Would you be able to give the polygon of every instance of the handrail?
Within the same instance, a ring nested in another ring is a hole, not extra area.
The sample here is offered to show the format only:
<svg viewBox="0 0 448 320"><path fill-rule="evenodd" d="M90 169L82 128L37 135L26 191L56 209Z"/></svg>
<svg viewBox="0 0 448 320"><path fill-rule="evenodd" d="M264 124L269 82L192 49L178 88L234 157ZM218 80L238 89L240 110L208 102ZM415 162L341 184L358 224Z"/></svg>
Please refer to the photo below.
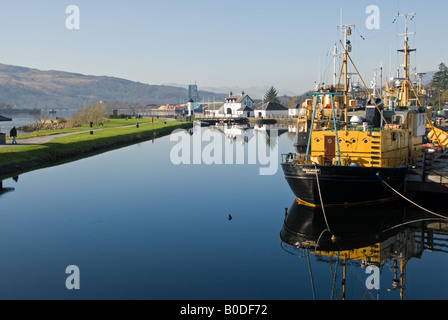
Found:
<svg viewBox="0 0 448 320"><path fill-rule="evenodd" d="M348 157L348 160L343 162L345 163L356 163L357 158L362 158L370 165L364 167L374 167L371 162L378 162L382 163L386 162L386 166L390 166L390 163L394 163L398 160L402 160L402 157L379 157L379 158L375 155L369 155L363 152L358 152L359 156L353 157ZM308 160L304 154L301 159L297 158L298 153L291 153L287 154L281 154L281 164L294 163L298 162L309 165L315 165L309 159ZM343 160L347 160L347 159L341 156L341 164L342 166ZM334 155L330 155L336 158L336 154ZM351 164L347 164L344 166L348 166ZM319 156L323 158L323 155ZM353 160L354 161L350 161L350 159ZM404 161L403 164L404 166Z"/></svg>

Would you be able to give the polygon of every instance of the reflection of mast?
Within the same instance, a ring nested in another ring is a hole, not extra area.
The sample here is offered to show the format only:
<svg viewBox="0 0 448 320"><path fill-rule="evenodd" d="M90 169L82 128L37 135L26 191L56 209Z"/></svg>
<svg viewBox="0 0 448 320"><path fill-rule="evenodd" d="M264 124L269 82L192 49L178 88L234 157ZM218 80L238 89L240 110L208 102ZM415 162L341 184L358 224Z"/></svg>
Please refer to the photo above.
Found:
<svg viewBox="0 0 448 320"><path fill-rule="evenodd" d="M346 300L346 289L347 271L347 267L346 260L344 260L343 267L343 279L342 286L343 290L342 293L342 300Z"/></svg>
<svg viewBox="0 0 448 320"><path fill-rule="evenodd" d="M401 259L401 257L398 261L398 259L394 259L393 264L394 275L394 279L392 281L392 287L387 290L390 292L399 289L400 289L400 300L404 300L405 292L405 276L407 261L405 258ZM398 268L399 270L398 264L400 261L400 277L398 277Z"/></svg>
<svg viewBox="0 0 448 320"><path fill-rule="evenodd" d="M330 216L335 219L329 220L332 231L339 236L334 240L327 231L327 225L321 210L300 206L296 200L285 218L284 226L280 234L283 244L289 244L294 250L304 250L307 259L314 299L316 299L313 277L311 270L310 256L314 255L318 262L329 263L332 281L331 298L347 300L347 286L355 287L356 283L350 281L347 277L350 267L358 267L377 266L382 273L386 268L382 268L390 263L389 268L393 272L392 285L386 290L403 301L406 297L406 274L407 262L413 258L421 258L425 249L448 254L448 220L426 216L422 217L421 213L406 212L406 218L401 214L401 208L396 212L389 209L381 210L377 208L365 208L367 214L360 218L358 209L330 210ZM372 289L376 289L377 297L379 301L380 289L368 287L363 299L369 294L371 298L375 299ZM332 263L336 263L342 270L331 267Z"/></svg>
<svg viewBox="0 0 448 320"><path fill-rule="evenodd" d="M407 262L404 258L401 262L401 266L400 275L401 285L400 296L401 300L404 300L405 281L405 274Z"/></svg>

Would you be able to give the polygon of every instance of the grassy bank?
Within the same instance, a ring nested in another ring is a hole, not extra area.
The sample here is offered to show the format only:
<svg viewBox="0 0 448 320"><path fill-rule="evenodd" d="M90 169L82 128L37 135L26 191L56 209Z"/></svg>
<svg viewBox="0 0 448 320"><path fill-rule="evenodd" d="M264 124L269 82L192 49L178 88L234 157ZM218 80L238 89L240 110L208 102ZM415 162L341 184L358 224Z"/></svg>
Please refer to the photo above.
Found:
<svg viewBox="0 0 448 320"><path fill-rule="evenodd" d="M175 129L192 127L192 123L188 122L166 122L161 121L154 123L141 125L138 129L136 126L114 128L103 130L95 131L93 135L88 131L54 139L51 142L39 145L31 145L0 149L0 178L14 175L45 167L51 166L76 160L104 152L168 135ZM65 133L64 129L50 134ZM23 135L19 137L23 140Z"/></svg>
<svg viewBox="0 0 448 320"><path fill-rule="evenodd" d="M92 129L89 124L79 127L69 128L54 130L43 130L37 131L30 133L22 134L17 138L21 139L25 139L44 136L54 135L63 133L67 133L80 132L101 129L114 128L126 126L133 126L138 123L142 124L147 123L151 123L152 119L148 118L140 119L135 119L133 118L128 120L124 119L111 119L100 126L96 124ZM155 120L155 123L162 121L163 120ZM10 136L7 140L11 140Z"/></svg>

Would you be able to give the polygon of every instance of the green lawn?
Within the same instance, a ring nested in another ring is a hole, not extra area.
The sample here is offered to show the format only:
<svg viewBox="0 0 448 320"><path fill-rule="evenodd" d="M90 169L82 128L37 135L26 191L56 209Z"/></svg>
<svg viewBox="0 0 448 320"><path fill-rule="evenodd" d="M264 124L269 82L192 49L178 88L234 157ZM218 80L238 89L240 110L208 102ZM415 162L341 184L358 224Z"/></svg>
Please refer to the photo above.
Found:
<svg viewBox="0 0 448 320"><path fill-rule="evenodd" d="M188 128L192 126L192 122L183 122L171 121L164 124L164 119L153 123L149 123L143 124L138 128L134 125L130 127L117 127L112 124L119 125L119 121L110 123L110 129L95 131L92 136L89 129L85 132L57 138L45 144L13 147L0 149L0 176L15 173L20 173L38 168L78 159L121 147L148 140L168 135L174 130L180 128ZM55 134L65 132L64 130L58 130Z"/></svg>
<svg viewBox="0 0 448 320"><path fill-rule="evenodd" d="M152 123L152 118L134 119L125 120L127 119L111 119L107 122L105 122L103 126L98 126L96 125L92 128L87 124L83 126L74 128L70 128L57 130L44 130L33 132L32 133L19 135L18 139L25 139L43 136L54 135L56 134L67 133L86 131L119 127L126 126L130 126L128 125L135 126L138 122L139 124ZM162 119L158 119L154 118L154 123L161 122L165 121ZM8 139L11 140L10 136Z"/></svg>

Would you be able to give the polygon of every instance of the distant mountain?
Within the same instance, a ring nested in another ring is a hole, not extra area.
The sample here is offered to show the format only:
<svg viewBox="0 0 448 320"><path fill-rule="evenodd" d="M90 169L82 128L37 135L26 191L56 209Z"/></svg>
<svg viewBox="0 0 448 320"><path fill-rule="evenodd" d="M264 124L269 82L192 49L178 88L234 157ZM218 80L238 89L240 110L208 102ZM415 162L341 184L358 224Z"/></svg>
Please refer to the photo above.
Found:
<svg viewBox="0 0 448 320"><path fill-rule="evenodd" d="M131 103L160 104L176 104L188 102L188 90L179 87L169 86L150 85L113 77L101 76L92 76L59 71L44 71L22 67L0 64L0 103L8 104L20 108L76 108L100 101L117 101ZM227 95L201 91L200 95L205 99L222 101Z"/></svg>
<svg viewBox="0 0 448 320"><path fill-rule="evenodd" d="M426 72L422 77L422 83L424 86L429 85L432 81L436 72L437 71L432 71L430 72Z"/></svg>

